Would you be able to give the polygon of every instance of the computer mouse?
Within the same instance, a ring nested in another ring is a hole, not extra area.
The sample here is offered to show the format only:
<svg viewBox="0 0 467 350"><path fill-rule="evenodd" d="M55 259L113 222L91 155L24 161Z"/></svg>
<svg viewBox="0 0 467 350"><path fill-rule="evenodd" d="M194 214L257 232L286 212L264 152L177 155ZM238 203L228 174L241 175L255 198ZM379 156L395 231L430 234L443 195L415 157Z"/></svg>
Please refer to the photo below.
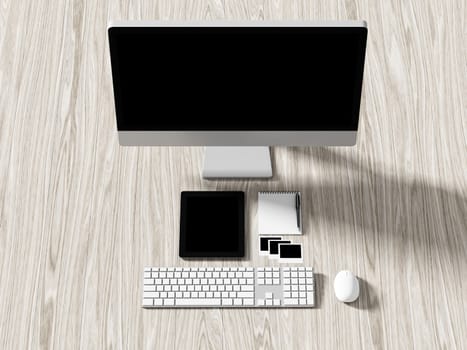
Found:
<svg viewBox="0 0 467 350"><path fill-rule="evenodd" d="M359 284L358 280L352 272L345 270L339 272L336 276L334 280L334 288L335 294L338 300L344 302L349 303L355 301L359 296Z"/></svg>

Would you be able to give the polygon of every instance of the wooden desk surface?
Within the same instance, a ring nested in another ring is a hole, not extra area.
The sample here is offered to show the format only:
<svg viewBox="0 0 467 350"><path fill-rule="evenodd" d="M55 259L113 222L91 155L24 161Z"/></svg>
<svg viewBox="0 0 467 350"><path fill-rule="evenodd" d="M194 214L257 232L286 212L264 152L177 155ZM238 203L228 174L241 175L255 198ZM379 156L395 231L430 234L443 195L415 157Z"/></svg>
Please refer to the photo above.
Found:
<svg viewBox="0 0 467 350"><path fill-rule="evenodd" d="M460 0L370 1L182 1L2 0L0 9L0 349L47 348L258 349L467 348L467 148L465 32L466 3ZM352 148L274 148L273 153L275 177L270 181L202 181L200 177L203 148L122 148L117 142L106 30L109 19L368 19L369 35L358 145ZM268 260L257 255L256 223L256 197L259 190L297 189L303 192L305 264L313 265L318 273L318 308L310 310L145 310L140 307L143 266L190 266L178 257L179 191L196 189L238 189L247 193L247 260L195 264L258 266L270 264ZM362 296L353 306L336 302L331 285L336 272L346 267L362 278Z"/></svg>

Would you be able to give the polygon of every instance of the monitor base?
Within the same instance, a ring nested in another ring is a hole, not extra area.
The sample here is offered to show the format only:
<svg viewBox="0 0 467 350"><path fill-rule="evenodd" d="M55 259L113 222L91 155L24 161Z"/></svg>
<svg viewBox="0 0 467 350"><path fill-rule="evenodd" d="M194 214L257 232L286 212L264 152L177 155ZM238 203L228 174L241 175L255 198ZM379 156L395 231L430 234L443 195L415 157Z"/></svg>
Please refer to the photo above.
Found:
<svg viewBox="0 0 467 350"><path fill-rule="evenodd" d="M272 178L272 168L269 147L206 147L204 165L202 177L206 179L221 178Z"/></svg>

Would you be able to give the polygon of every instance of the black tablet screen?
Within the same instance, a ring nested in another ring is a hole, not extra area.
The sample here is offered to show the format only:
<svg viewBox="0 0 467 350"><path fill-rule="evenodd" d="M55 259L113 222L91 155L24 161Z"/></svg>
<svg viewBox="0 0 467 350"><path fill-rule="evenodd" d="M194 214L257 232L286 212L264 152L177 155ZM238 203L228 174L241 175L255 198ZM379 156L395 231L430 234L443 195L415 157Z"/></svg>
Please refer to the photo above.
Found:
<svg viewBox="0 0 467 350"><path fill-rule="evenodd" d="M240 257L244 256L244 197L243 192L219 192L182 192L181 208L180 257Z"/></svg>

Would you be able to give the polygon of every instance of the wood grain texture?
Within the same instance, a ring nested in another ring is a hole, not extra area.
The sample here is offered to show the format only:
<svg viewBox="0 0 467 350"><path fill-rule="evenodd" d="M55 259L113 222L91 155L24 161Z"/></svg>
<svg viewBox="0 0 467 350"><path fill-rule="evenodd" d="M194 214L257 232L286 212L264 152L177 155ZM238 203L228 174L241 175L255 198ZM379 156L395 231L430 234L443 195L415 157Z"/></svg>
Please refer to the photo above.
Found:
<svg viewBox="0 0 467 350"><path fill-rule="evenodd" d="M123 348L178 349L463 349L467 348L467 231L466 4L463 0L365 1L258 1L210 0L203 1L93 0L0 0L0 349L48 348L63 349ZM370 23L358 146L351 148L275 148L273 152L275 176L271 181L203 181L200 177L203 148L120 148L116 133L106 28L109 19L365 19ZM303 192L305 264L313 265L318 273L318 308L311 310L148 310L141 309L141 277L144 266L189 266L177 254L180 190L229 189L247 192L247 258L241 261L202 262L198 264L260 266L270 262L256 254L256 198L258 190L299 190ZM362 280L362 297L353 305L338 304L333 294L332 279L343 267L354 271Z"/></svg>

